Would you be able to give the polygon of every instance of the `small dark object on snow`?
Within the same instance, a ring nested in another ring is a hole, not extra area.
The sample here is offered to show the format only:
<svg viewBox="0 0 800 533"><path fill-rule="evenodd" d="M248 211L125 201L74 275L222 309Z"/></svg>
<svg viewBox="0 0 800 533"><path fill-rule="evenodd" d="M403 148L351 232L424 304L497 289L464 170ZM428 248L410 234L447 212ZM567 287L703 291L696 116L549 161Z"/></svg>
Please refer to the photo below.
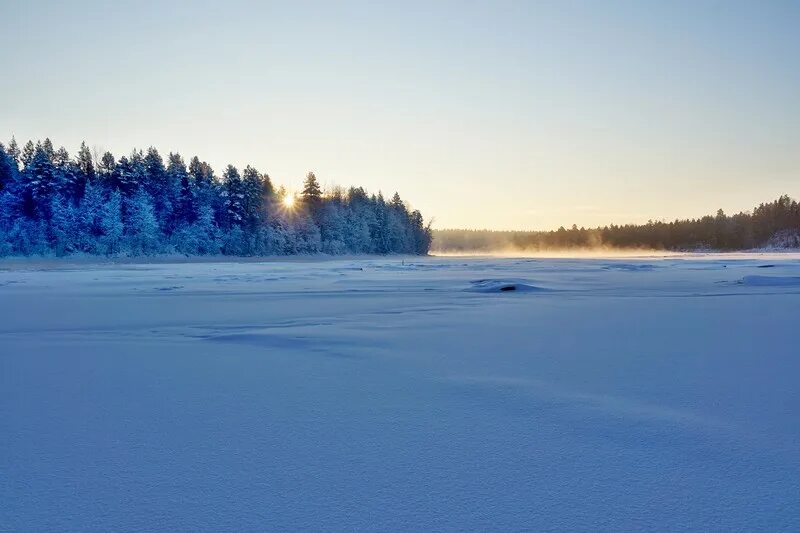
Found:
<svg viewBox="0 0 800 533"><path fill-rule="evenodd" d="M757 268L772 268L776 266L773 264L767 264L765 265L758 265Z"/></svg>
<svg viewBox="0 0 800 533"><path fill-rule="evenodd" d="M507 285L499 288L500 292L514 291L516 290L516 286L514 285Z"/></svg>

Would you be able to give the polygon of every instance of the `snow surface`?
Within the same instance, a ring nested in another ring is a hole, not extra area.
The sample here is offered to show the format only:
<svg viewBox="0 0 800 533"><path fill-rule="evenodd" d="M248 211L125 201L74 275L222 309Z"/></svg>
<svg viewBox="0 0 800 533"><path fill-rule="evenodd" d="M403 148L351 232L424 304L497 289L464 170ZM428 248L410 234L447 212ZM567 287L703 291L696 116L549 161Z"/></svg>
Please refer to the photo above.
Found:
<svg viewBox="0 0 800 533"><path fill-rule="evenodd" d="M400 258L299 262L29 266L18 262L0 272L0 529L10 531L287 530L737 530L800 531L800 340L798 329L800 263L797 256L763 257L755 255L629 259Z"/></svg>

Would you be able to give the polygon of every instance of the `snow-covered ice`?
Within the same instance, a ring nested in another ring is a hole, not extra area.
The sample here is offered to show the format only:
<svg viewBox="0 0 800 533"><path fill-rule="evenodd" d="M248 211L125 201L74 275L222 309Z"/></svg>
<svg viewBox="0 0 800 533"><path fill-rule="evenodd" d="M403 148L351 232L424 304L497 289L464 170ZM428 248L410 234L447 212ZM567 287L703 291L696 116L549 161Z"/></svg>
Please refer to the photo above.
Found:
<svg viewBox="0 0 800 533"><path fill-rule="evenodd" d="M624 259L402 258L232 263L27 266L21 262L0 273L0 531L168 530L609 530L800 530L800 335L800 261L796 255Z"/></svg>

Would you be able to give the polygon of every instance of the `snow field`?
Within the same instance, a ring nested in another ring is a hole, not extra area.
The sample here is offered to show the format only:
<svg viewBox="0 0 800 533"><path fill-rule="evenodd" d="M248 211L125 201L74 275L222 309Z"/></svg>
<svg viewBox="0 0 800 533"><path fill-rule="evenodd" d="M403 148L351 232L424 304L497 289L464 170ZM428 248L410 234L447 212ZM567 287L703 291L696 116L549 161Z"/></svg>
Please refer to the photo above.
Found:
<svg viewBox="0 0 800 533"><path fill-rule="evenodd" d="M627 259L399 258L297 262L30 266L16 264L0 273L0 530L323 530L740 530L800 530L799 346L796 326L800 300L800 262L796 256L764 257L756 255Z"/></svg>

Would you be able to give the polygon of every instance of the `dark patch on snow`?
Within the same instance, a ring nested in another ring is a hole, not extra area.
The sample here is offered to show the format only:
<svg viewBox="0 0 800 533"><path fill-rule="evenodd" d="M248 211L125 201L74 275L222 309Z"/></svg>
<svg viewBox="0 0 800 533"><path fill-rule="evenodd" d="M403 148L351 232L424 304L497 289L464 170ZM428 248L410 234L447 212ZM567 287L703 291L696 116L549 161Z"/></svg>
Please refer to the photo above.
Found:
<svg viewBox="0 0 800 533"><path fill-rule="evenodd" d="M768 264L764 265L758 265L757 268L773 268L777 265L771 264Z"/></svg>
<svg viewBox="0 0 800 533"><path fill-rule="evenodd" d="M543 292L549 290L544 288L528 284L527 282L519 280L497 279L480 279L471 282L471 287L465 289L470 292L492 293L499 292Z"/></svg>

